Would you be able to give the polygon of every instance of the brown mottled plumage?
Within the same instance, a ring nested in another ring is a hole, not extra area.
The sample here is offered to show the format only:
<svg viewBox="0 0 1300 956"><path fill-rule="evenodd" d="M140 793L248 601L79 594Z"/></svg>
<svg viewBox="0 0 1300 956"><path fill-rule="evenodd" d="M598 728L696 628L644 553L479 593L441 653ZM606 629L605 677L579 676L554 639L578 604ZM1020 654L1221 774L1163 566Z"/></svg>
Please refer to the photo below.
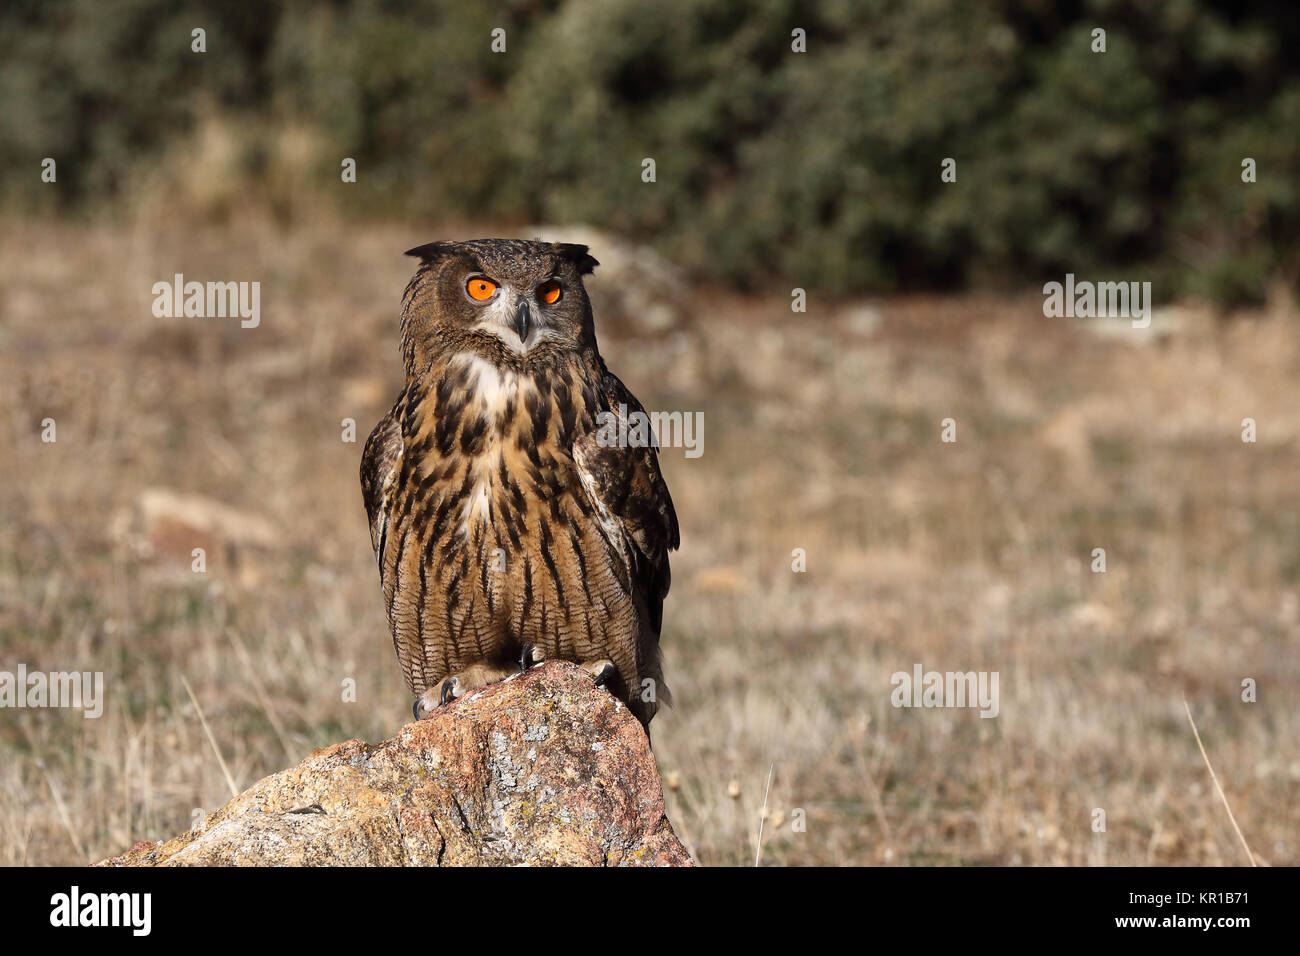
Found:
<svg viewBox="0 0 1300 956"><path fill-rule="evenodd" d="M641 406L601 360L582 276L596 265L584 246L510 240L434 243L409 251L423 260L405 292L401 325L407 385L368 439L361 466L362 487L397 656L421 715L442 701L503 677L525 664L556 657L583 664L648 726L660 700L667 700L658 651L662 604L670 583L668 552L679 545L676 516L653 447L601 447L596 438L599 412L641 411Z"/></svg>

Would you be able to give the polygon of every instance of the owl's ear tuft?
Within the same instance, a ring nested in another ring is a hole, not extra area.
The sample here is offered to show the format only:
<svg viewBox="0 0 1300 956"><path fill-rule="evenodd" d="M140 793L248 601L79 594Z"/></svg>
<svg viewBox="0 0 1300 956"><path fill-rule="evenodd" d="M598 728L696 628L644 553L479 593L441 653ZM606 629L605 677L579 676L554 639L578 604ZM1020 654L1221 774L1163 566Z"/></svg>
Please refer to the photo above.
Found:
<svg viewBox="0 0 1300 956"><path fill-rule="evenodd" d="M435 241L407 250L404 255L420 258L424 262L436 261L448 253L454 244L446 241Z"/></svg>
<svg viewBox="0 0 1300 956"><path fill-rule="evenodd" d="M588 251L588 246L580 244L568 243L561 243L557 245L561 251L578 269L580 275L591 274L599 263Z"/></svg>

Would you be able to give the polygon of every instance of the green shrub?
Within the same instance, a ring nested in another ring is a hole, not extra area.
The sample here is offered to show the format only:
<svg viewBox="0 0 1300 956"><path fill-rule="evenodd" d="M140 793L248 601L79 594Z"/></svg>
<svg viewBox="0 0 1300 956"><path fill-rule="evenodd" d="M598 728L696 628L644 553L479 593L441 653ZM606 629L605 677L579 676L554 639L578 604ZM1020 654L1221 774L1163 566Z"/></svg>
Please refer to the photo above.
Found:
<svg viewBox="0 0 1300 956"><path fill-rule="evenodd" d="M9 209L89 209L152 176L172 176L162 158L214 114L244 133L240 193L292 216L274 168L285 161L276 137L289 126L312 131L303 194L357 216L482 223L586 222L646 238L708 280L753 287L779 281L834 293L1039 283L1067 271L1117 278L1155 277L1159 298L1186 292L1256 302L1271 281L1297 282L1300 229L1300 61L1287 55L1300 41L1300 25L1289 4L1188 0L1148 5L1108 3L829 2L812 7L784 0L575 0L504 5L356 0L179 6L159 0L9 4L0 13L0 157L9 171L1 200ZM59 159L59 189L39 189L39 162L46 155ZM357 158L359 183L339 189L339 160ZM206 28L208 53L190 53L190 29ZM791 52L791 30L806 29L808 53ZM495 27L508 31L505 55L488 48ZM1241 161L1257 161L1258 183L1241 183ZM940 182L943 158L957 160L957 182ZM1090 49L1095 27L1108 31L1104 55ZM657 182L641 182L641 162L655 158Z"/></svg>

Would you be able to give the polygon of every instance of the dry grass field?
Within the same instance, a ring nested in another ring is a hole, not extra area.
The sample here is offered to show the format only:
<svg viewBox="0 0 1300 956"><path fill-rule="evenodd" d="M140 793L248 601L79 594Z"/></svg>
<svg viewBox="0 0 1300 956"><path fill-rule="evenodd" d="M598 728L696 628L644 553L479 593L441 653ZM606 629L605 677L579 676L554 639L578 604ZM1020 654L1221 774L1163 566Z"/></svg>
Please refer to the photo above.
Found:
<svg viewBox="0 0 1300 956"><path fill-rule="evenodd" d="M682 294L688 320L659 332L596 314L605 359L649 408L704 412L704 456L662 455L683 531L665 614L664 649L676 705L653 725L673 824L702 864L752 865L770 769L762 865L1241 864L1246 860L1202 761L1182 706L1185 695L1244 836L1261 863L1300 863L1300 317L1282 296L1263 313L1217 318L1191 305L1158 312L1152 335L1043 316L1041 295L809 303L807 314L791 314L788 290L747 298L701 286ZM363 442L400 387L396 311L413 263L402 249L472 230L244 223L194 230L183 220L124 225L6 223L0 249L0 669L104 671L107 703L99 720L66 710L0 710L0 864L78 864L181 831L232 794L203 720L237 788L341 739L386 739L409 717L410 701L392 654L356 476ZM190 278L262 282L261 326L249 330L230 319L154 318L150 286L179 272ZM1000 672L1001 713L892 708L890 675L920 662L927 670ZM941 419L956 420L957 442L940 442ZM1107 572L1090 571L1092 549L1106 548ZM1258 681L1258 702L1240 701L1245 677ZM206 574L191 571L192 547L207 552ZM1245 417L1258 422L1258 442L1240 440ZM44 418L57 421L57 442L41 442ZM356 419L356 444L341 440L343 419ZM1093 808L1106 810L1106 833L1091 830ZM808 570L792 572L792 550L802 548Z"/></svg>

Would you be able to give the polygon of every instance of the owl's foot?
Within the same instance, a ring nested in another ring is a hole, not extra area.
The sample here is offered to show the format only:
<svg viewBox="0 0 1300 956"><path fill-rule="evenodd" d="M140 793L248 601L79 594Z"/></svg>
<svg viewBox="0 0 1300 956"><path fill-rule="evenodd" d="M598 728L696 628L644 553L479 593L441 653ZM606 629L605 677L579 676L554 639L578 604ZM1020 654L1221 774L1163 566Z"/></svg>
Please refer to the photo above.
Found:
<svg viewBox="0 0 1300 956"><path fill-rule="evenodd" d="M614 663L607 659L601 659L595 661L583 662L580 666L590 675L597 686L605 688L617 673Z"/></svg>
<svg viewBox="0 0 1300 956"><path fill-rule="evenodd" d="M527 642L522 645L519 661L519 671L523 672L540 663L544 660L541 650L532 642Z"/></svg>
<svg viewBox="0 0 1300 956"><path fill-rule="evenodd" d="M456 684L454 678L448 678L442 682L424 693L414 701L412 711L414 719L418 721L427 718L436 709L451 700L460 695L456 693Z"/></svg>
<svg viewBox="0 0 1300 956"><path fill-rule="evenodd" d="M450 675L441 682L428 690L415 701L413 712L416 720L424 719L435 709L474 691L503 679L513 673L513 668L483 663L478 663L457 674Z"/></svg>

